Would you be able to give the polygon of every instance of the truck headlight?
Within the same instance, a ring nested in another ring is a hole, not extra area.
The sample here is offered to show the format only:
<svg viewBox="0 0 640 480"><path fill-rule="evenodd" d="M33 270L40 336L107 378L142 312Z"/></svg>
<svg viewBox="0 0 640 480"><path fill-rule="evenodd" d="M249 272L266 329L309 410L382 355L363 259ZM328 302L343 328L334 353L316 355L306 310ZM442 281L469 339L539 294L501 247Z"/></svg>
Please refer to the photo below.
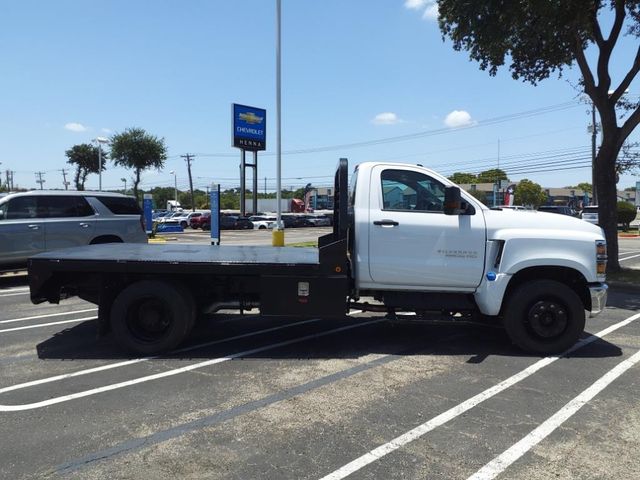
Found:
<svg viewBox="0 0 640 480"><path fill-rule="evenodd" d="M599 277L601 276L604 277L606 272L607 260L607 256L606 241L596 241L596 272Z"/></svg>

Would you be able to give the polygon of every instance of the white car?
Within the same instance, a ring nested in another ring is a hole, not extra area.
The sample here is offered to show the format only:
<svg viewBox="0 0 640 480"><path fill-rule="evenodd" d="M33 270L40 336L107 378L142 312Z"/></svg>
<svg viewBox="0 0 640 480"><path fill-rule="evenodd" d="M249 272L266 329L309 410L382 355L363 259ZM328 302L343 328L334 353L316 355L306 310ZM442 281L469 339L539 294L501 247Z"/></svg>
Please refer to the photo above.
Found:
<svg viewBox="0 0 640 480"><path fill-rule="evenodd" d="M598 206L587 206L582 210L580 218L585 221L597 225L598 223Z"/></svg>
<svg viewBox="0 0 640 480"><path fill-rule="evenodd" d="M272 229L276 226L277 220L275 217L263 216L252 216L248 218L253 224L253 229Z"/></svg>

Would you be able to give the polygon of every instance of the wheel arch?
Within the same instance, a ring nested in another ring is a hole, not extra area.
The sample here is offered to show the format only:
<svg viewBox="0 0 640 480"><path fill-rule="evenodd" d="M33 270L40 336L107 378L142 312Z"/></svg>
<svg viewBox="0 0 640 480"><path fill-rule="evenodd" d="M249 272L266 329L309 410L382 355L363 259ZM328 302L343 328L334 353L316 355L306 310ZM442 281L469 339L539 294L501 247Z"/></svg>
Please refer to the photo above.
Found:
<svg viewBox="0 0 640 480"><path fill-rule="evenodd" d="M513 292L521 285L534 280L554 280L564 284L573 290L579 297L583 305L585 310L591 310L591 299L586 279L582 273L575 269L569 267L555 266L539 266L525 268L515 273L511 278L507 286L504 296L500 313L502 314L507 300Z"/></svg>
<svg viewBox="0 0 640 480"><path fill-rule="evenodd" d="M123 243L123 239L116 235L101 235L97 237L96 237L91 240L90 245L102 244L113 243Z"/></svg>

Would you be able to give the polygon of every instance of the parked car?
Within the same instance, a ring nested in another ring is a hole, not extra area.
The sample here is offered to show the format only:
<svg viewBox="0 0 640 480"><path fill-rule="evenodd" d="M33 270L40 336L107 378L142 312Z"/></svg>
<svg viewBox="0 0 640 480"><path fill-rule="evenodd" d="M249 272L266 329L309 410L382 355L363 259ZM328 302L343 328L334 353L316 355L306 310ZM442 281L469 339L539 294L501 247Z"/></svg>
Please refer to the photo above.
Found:
<svg viewBox="0 0 640 480"><path fill-rule="evenodd" d="M598 206L587 206L583 208L583 209L579 217L583 220L596 225L598 224Z"/></svg>
<svg viewBox="0 0 640 480"><path fill-rule="evenodd" d="M174 215L166 222L175 222L179 224L185 230L190 224L192 218L196 218L201 216L203 212L199 211L194 212L192 211L184 211Z"/></svg>
<svg viewBox="0 0 640 480"><path fill-rule="evenodd" d="M538 211L545 212L560 214L571 216L576 216L576 211L571 208L567 206L546 205L538 207Z"/></svg>
<svg viewBox="0 0 640 480"><path fill-rule="evenodd" d="M28 257L38 253L57 249L91 244L121 242L134 243L147 243L141 210L134 198L115 193L82 191L53 191L39 190L8 195L0 200L0 269L13 268L26 265Z"/></svg>
<svg viewBox="0 0 640 480"><path fill-rule="evenodd" d="M220 215L220 230L241 230L252 229L254 228L253 224L250 220L245 217L234 215ZM204 230L211 230L211 215L209 214L201 220L201 228Z"/></svg>
<svg viewBox="0 0 640 480"><path fill-rule="evenodd" d="M250 216L249 219L253 225L253 228L262 230L265 229L271 229L275 227L277 221L276 217L266 216Z"/></svg>
<svg viewBox="0 0 640 480"><path fill-rule="evenodd" d="M331 226L331 220L328 216L322 215L305 215L304 218L305 226L319 227L320 226Z"/></svg>
<svg viewBox="0 0 640 480"><path fill-rule="evenodd" d="M527 210L527 208L523 206L519 205L500 205L490 208L493 210L520 210Z"/></svg>
<svg viewBox="0 0 640 480"><path fill-rule="evenodd" d="M296 228L305 226L305 220L304 216L299 215L287 214L283 214L281 218L285 228Z"/></svg>
<svg viewBox="0 0 640 480"><path fill-rule="evenodd" d="M209 212L203 212L202 214L198 216L194 216L190 218L189 223L190 228L195 229L203 228L202 227L203 222L210 222L211 213Z"/></svg>

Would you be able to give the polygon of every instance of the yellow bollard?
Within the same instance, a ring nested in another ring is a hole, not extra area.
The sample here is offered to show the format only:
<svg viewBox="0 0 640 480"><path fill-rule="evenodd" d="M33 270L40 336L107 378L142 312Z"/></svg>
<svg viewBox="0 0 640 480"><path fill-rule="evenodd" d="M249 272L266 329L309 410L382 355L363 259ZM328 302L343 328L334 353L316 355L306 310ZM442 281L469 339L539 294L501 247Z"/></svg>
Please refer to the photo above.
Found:
<svg viewBox="0 0 640 480"><path fill-rule="evenodd" d="M275 228L272 231L272 246L277 247L282 247L285 245L284 240L284 229L280 230Z"/></svg>

